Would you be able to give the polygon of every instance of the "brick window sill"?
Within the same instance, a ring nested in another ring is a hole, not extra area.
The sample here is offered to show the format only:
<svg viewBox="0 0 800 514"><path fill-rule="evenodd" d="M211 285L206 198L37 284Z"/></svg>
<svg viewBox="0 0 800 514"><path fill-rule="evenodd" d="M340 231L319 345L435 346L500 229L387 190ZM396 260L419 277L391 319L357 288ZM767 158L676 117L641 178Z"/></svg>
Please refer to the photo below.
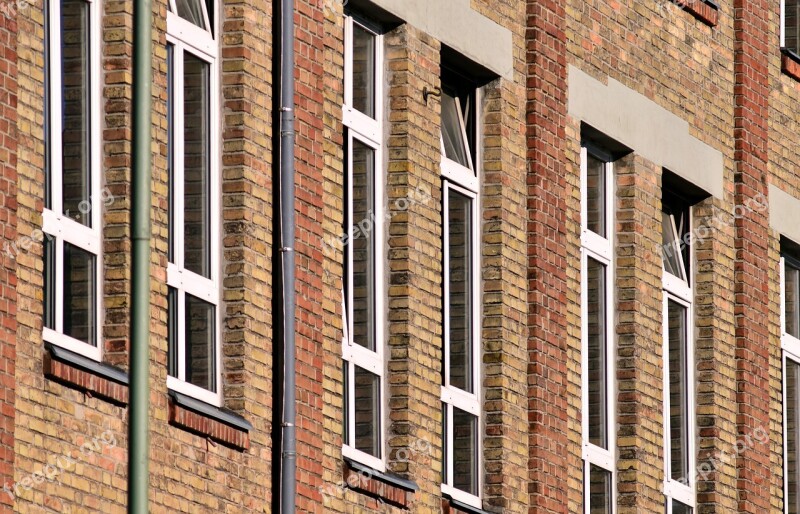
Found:
<svg viewBox="0 0 800 514"><path fill-rule="evenodd" d="M796 80L800 81L800 55L788 48L781 48L782 57L781 68L784 73Z"/></svg>
<svg viewBox="0 0 800 514"><path fill-rule="evenodd" d="M246 450L250 447L249 433L253 426L246 420L237 414L227 409L216 407L174 391L169 391L169 420L170 424L207 438L238 450Z"/></svg>
<svg viewBox="0 0 800 514"><path fill-rule="evenodd" d="M383 473L349 459L344 458L344 484L349 488L403 509L409 509L412 500L415 493L419 488L415 483L389 473Z"/></svg>
<svg viewBox="0 0 800 514"><path fill-rule="evenodd" d="M689 13L697 19L710 27L714 27L718 24L719 18L719 8L715 0L670 0L679 7Z"/></svg>
<svg viewBox="0 0 800 514"><path fill-rule="evenodd" d="M128 403L128 376L125 371L110 365L93 360L52 344L46 343L43 364L44 375L48 378L94 397L98 397L113 403L124 406Z"/></svg>
<svg viewBox="0 0 800 514"><path fill-rule="evenodd" d="M487 511L471 506L453 499L446 495L442 499L442 514L489 514Z"/></svg>

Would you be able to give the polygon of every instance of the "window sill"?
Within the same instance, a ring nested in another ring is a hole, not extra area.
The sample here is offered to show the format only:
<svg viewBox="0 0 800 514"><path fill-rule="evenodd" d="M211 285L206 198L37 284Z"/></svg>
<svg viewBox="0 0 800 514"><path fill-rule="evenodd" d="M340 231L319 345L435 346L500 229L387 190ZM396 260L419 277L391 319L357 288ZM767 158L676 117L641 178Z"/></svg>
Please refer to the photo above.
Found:
<svg viewBox="0 0 800 514"><path fill-rule="evenodd" d="M91 396L98 397L116 404L124 406L128 403L128 376L125 371L110 365L90 359L50 343L45 343L46 351L43 362L43 372L46 377L72 388L82 391Z"/></svg>
<svg viewBox="0 0 800 514"><path fill-rule="evenodd" d="M419 488L414 482L389 473L381 472L345 457L344 482L345 486L349 488L398 507L408 509L414 494Z"/></svg>
<svg viewBox="0 0 800 514"><path fill-rule="evenodd" d="M715 0L669 0L673 3L690 14L703 23L710 27L714 27L718 24L719 16L719 7Z"/></svg>
<svg viewBox="0 0 800 514"><path fill-rule="evenodd" d="M489 514L488 512L464 503L453 499L445 494L442 500L442 514Z"/></svg>
<svg viewBox="0 0 800 514"><path fill-rule="evenodd" d="M240 450L247 450L250 444L249 432L253 427L246 419L227 409L216 407L174 391L169 391L169 423L198 435L205 436L224 445Z"/></svg>
<svg viewBox="0 0 800 514"><path fill-rule="evenodd" d="M781 48L782 57L781 66L782 71L794 79L800 82L800 55L788 48Z"/></svg>

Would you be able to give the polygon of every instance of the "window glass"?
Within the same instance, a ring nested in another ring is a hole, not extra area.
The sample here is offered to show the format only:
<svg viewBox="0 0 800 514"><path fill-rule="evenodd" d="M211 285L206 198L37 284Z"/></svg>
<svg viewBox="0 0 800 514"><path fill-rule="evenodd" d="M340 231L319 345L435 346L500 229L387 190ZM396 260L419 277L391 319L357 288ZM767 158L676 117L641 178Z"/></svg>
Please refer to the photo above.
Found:
<svg viewBox="0 0 800 514"><path fill-rule="evenodd" d="M177 14L182 18L201 28L206 29L203 13L204 4L202 0L176 0Z"/></svg>
<svg viewBox="0 0 800 514"><path fill-rule="evenodd" d="M471 160L468 151L464 121L461 106L457 99L445 92L442 93L441 110L442 136L445 154L447 158L467 168L472 169Z"/></svg>
<svg viewBox="0 0 800 514"><path fill-rule="evenodd" d="M210 134L209 130L210 112L209 108L210 90L210 64L185 51L184 56L184 196L184 268L207 278L211 276L210 196Z"/></svg>
<svg viewBox="0 0 800 514"><path fill-rule="evenodd" d="M790 335L800 339L800 269L785 259L784 274L784 279L785 327L785 332Z"/></svg>
<svg viewBox="0 0 800 514"><path fill-rule="evenodd" d="M692 508L676 500L672 500L672 514L692 514L693 510Z"/></svg>
<svg viewBox="0 0 800 514"><path fill-rule="evenodd" d="M168 375L179 378L178 351L178 327L179 323L178 314L178 290L172 287L168 287Z"/></svg>
<svg viewBox="0 0 800 514"><path fill-rule="evenodd" d="M381 454L380 418L382 409L380 403L380 377L355 365L354 379L355 399L354 403L355 413L355 448L372 456L380 458Z"/></svg>
<svg viewBox="0 0 800 514"><path fill-rule="evenodd" d="M681 480L686 478L689 471L688 463L689 459L688 408L688 399L687 365L688 367L686 334L687 308L675 302L668 299L668 353L669 391L669 425L671 476L672 480Z"/></svg>
<svg viewBox="0 0 800 514"><path fill-rule="evenodd" d="M453 406L453 486L460 490L476 496L479 494L478 487L478 471L477 467L478 459L478 417Z"/></svg>
<svg viewBox="0 0 800 514"><path fill-rule="evenodd" d="M216 392L215 375L215 306L186 293L185 310L186 327L185 366L185 374L187 382L212 392Z"/></svg>
<svg viewBox="0 0 800 514"><path fill-rule="evenodd" d="M786 403L785 407L786 423L786 447L787 451L785 467L787 486L787 513L792 514L800 514L800 484L798 474L798 469L800 453L800 411L798 407L800 403L800 397L798 389L800 385L800 364L787 357L786 362L785 390Z"/></svg>
<svg viewBox="0 0 800 514"><path fill-rule="evenodd" d="M607 403L606 350L607 346L606 323L606 267L592 258L587 258L587 295L588 335L587 339L588 347L588 399L589 421L589 442L604 449L608 449L607 425Z"/></svg>
<svg viewBox="0 0 800 514"><path fill-rule="evenodd" d="M607 237L606 228L606 163L588 153L587 159L586 208L587 214L586 227L593 232L603 237Z"/></svg>
<svg viewBox="0 0 800 514"><path fill-rule="evenodd" d="M473 392L472 361L473 340L472 317L473 308L472 293L472 202L470 198L452 189L448 189L448 242L449 258L448 262L449 292L448 302L449 312L449 368L451 385L468 392Z"/></svg>
<svg viewBox="0 0 800 514"><path fill-rule="evenodd" d="M90 133L90 57L89 52L90 4L83 0L61 0L61 65L62 97L61 101L62 119L62 184L63 214L68 217L86 226L91 226Z"/></svg>
<svg viewBox="0 0 800 514"><path fill-rule="evenodd" d="M375 118L375 36L354 22L353 27L353 56L352 85L353 107L367 116Z"/></svg>
<svg viewBox="0 0 800 514"><path fill-rule="evenodd" d="M591 464L589 476L589 514L611 514L612 510L612 501L613 497L612 488L612 476L611 472L595 465Z"/></svg>
<svg viewBox="0 0 800 514"><path fill-rule="evenodd" d="M663 262L665 271L681 279L685 279L683 258L681 251L681 244L674 216L666 212L662 212L662 240Z"/></svg>
<svg viewBox="0 0 800 514"><path fill-rule="evenodd" d="M97 290L96 275L96 256L68 243L64 243L64 281L63 285L64 303L63 322L64 334L96 347L96 294Z"/></svg>
<svg viewBox="0 0 800 514"><path fill-rule="evenodd" d="M375 314L374 310L375 300L375 243L373 235L374 213L373 209L375 170L375 151L357 140L353 139L352 158L352 184L349 190L352 197L352 235L350 242L352 257L353 332L352 341L372 351L376 351L375 330Z"/></svg>
<svg viewBox="0 0 800 514"><path fill-rule="evenodd" d="M784 0L784 47L792 50L797 53L800 53L800 1L796 0Z"/></svg>

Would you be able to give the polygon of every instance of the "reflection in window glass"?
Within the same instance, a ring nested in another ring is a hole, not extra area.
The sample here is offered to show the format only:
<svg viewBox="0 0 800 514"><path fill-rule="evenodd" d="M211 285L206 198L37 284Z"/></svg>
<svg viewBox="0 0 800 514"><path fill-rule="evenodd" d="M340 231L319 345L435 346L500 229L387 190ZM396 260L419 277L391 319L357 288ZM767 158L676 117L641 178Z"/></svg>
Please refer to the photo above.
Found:
<svg viewBox="0 0 800 514"><path fill-rule="evenodd" d="M176 0L177 14L182 18L201 28L206 29L203 13L203 4L202 0Z"/></svg>
<svg viewBox="0 0 800 514"><path fill-rule="evenodd" d="M187 52L184 55L184 242L184 268L207 278L211 276L210 195L210 135L209 128L210 112L209 108L210 92L210 64Z"/></svg>
<svg viewBox="0 0 800 514"><path fill-rule="evenodd" d="M354 448L372 456L380 458L381 454L380 418L382 410L380 403L380 377L354 365L354 375L355 441Z"/></svg>
<svg viewBox="0 0 800 514"><path fill-rule="evenodd" d="M90 131L90 57L89 52L90 4L84 0L61 0L61 76L63 96L61 104L62 114L62 182L63 214L68 217L86 226L91 226Z"/></svg>
<svg viewBox="0 0 800 514"><path fill-rule="evenodd" d="M785 263L784 269L785 283L784 299L785 307L785 333L800 339L800 270L788 261L784 261Z"/></svg>
<svg viewBox="0 0 800 514"><path fill-rule="evenodd" d="M64 334L96 347L96 320L97 304L96 293L97 289L96 276L96 256L66 242L64 242L64 275L63 292L64 296L63 327Z"/></svg>
<svg viewBox="0 0 800 514"><path fill-rule="evenodd" d="M469 154L467 141L465 138L465 128L463 114L461 107L457 99L444 92L442 93L441 110L442 136L445 154L447 158L467 168L472 169L471 159Z"/></svg>
<svg viewBox="0 0 800 514"><path fill-rule="evenodd" d="M784 41L784 47L790 49L796 53L800 53L800 1L796 0L784 0L784 28L785 32Z"/></svg>
<svg viewBox="0 0 800 514"><path fill-rule="evenodd" d="M448 189L448 244L449 256L448 265L449 287L448 305L449 309L449 361L450 385L468 392L473 392L472 361L473 342L472 337L472 279L472 202L470 198L452 189Z"/></svg>
<svg viewBox="0 0 800 514"><path fill-rule="evenodd" d="M669 399L670 406L669 419L670 449L671 477L674 480L685 480L688 472L689 452L688 443L689 439L688 428L688 369L686 327L687 308L669 299L668 304L668 347Z"/></svg>
<svg viewBox="0 0 800 514"><path fill-rule="evenodd" d="M351 335L353 342L372 351L376 351L375 332L375 314L374 310L375 300L375 245L373 227L375 221L373 205L375 172L374 167L375 151L357 140L353 139L352 158L352 184L349 190L352 196L352 235L349 244L352 255L352 289L353 301L352 316L353 330Z"/></svg>
<svg viewBox="0 0 800 514"><path fill-rule="evenodd" d="M798 388L800 384L800 364L791 359L787 358L785 368L786 372L785 377L786 389L785 393L786 399L785 409L786 421L786 459L785 468L787 483L786 497L788 514L800 514L800 478L798 474L800 463L800 396Z"/></svg>
<svg viewBox="0 0 800 514"><path fill-rule="evenodd" d="M186 293L185 309L186 329L185 381L212 392L216 392L214 363L215 359L215 306Z"/></svg>
<svg viewBox="0 0 800 514"><path fill-rule="evenodd" d="M592 464L590 465L589 488L589 514L611 514L612 510L612 476L611 472Z"/></svg>
<svg viewBox="0 0 800 514"><path fill-rule="evenodd" d="M478 459L478 418L472 415L453 406L453 486L460 490L478 496L478 471L477 467Z"/></svg>
<svg viewBox="0 0 800 514"><path fill-rule="evenodd" d="M587 297L588 335L587 340L588 362L588 395L589 439L590 443L608 450L607 421L607 404L606 349L607 345L606 324L606 288L605 279L606 267L592 258L587 258Z"/></svg>
<svg viewBox="0 0 800 514"><path fill-rule="evenodd" d="M178 298L179 294L177 289L170 287L168 289L168 375L180 379L179 371L178 358L179 351L178 346L178 327L179 323L178 314Z"/></svg>
<svg viewBox="0 0 800 514"><path fill-rule="evenodd" d="M586 204L587 218L586 227L593 232L601 236L606 237L606 207L605 203L606 195L606 163L596 158L589 154L587 157L587 178L586 189L587 193Z"/></svg>
<svg viewBox="0 0 800 514"><path fill-rule="evenodd" d="M375 36L354 22L353 27L352 90L353 100L353 107L357 110L370 117L375 118Z"/></svg>
<svg viewBox="0 0 800 514"><path fill-rule="evenodd" d="M676 500L672 500L672 514L692 514L693 510L692 508Z"/></svg>

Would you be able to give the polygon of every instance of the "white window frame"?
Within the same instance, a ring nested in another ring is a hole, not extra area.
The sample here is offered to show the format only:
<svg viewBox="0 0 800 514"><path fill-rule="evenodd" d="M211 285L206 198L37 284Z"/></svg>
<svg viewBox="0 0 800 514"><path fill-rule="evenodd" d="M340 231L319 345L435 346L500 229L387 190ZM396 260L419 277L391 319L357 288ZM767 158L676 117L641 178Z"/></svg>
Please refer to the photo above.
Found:
<svg viewBox="0 0 800 514"><path fill-rule="evenodd" d="M591 466L596 466L610 472L612 485L611 498L612 513L616 511L616 386L615 374L616 334L614 329L616 313L614 289L614 236L615 232L614 199L615 188L613 162L593 154L597 159L605 161L604 172L605 198L604 196L606 238L587 228L588 214L588 161L589 151L586 146L581 146L581 318L582 322L581 331L582 336L581 365L583 370L588 370L588 306L586 300L588 296L588 259L592 258L605 267L605 290L606 358L606 432L608 439L608 450L590 442L589 425L589 372L582 372L582 453L585 482L583 490L584 498L584 513L590 512L590 491L588 486Z"/></svg>
<svg viewBox="0 0 800 514"><path fill-rule="evenodd" d="M484 484L483 469L483 439L485 431L482 410L482 400L481 351L482 345L480 321L481 317L480 300L481 283L480 278L481 263L479 214L480 210L480 185L477 170L481 161L481 146L476 143L475 154L470 150L460 103L456 96L456 101L462 138L471 167L466 167L448 158L445 153L443 138L440 133L441 157L441 172L443 180L443 294L443 366L444 384L441 388L441 400L444 405L446 420L446 431L443 442L446 446L446 479L441 486L442 493L456 500L476 508L482 508L482 493ZM469 393L450 384L449 347L449 327L450 323L449 296L449 195L450 189L472 199L471 225L472 231L472 317L472 376L474 393ZM472 495L453 486L453 411L454 407L477 417L477 485L478 495ZM480 120L481 88L474 88L474 102L476 125L476 141L481 141L482 135Z"/></svg>
<svg viewBox="0 0 800 514"><path fill-rule="evenodd" d="M172 127L173 155L170 197L172 220L170 228L173 247L173 257L167 268L167 285L176 290L177 298L177 323L178 377L167 376L167 388L215 406L221 406L223 397L221 335L222 311L220 286L221 282L221 243L220 238L221 198L220 144L219 49L216 26L207 31L178 16L174 0L170 0L172 11L167 12L167 43L173 45L173 54L171 75L172 85ZM184 268L184 180L183 147L184 120L183 111L183 54L185 50L209 64L209 168L210 279ZM186 293L214 306L215 318L214 378L216 393L185 381L185 305ZM214 20L218 19L218 2L214 2ZM204 20L208 24L209 16L203 3Z"/></svg>
<svg viewBox="0 0 800 514"><path fill-rule="evenodd" d="M102 26L102 6L98 0L85 0L89 7L89 67L90 93L89 114L90 132L89 136L90 152L90 212L91 228L73 220L68 213L63 213L62 138L61 36L61 6L58 0L48 0L48 77L49 85L48 106L49 170L50 200L51 206L43 210L43 230L46 239L52 240L54 254L54 268L48 271L54 274L53 281L54 289L50 307L54 313L54 328L43 327L43 340L97 361L101 360L103 343L102 330L104 316L103 307L102 215L103 205L101 196L102 126L101 100L102 96L100 65ZM95 256L95 278L96 286L95 299L96 347L63 333L63 307L64 243L71 244Z"/></svg>
<svg viewBox="0 0 800 514"><path fill-rule="evenodd" d="M786 393L786 361L791 360L800 365L800 340L786 332L785 300L786 300L785 279L785 269L786 261L782 254L780 261L780 312L781 334L782 362L782 418L783 426L782 430L783 436L783 485L784 495L788 494L788 477L786 465L788 453L788 422L786 412L786 406L787 402ZM784 500L784 512L788 514L789 505L785 495Z"/></svg>
<svg viewBox="0 0 800 514"><path fill-rule="evenodd" d="M347 149L345 157L347 188L352 184L352 162L353 140L357 141L374 150L374 196L371 200L375 211L372 217L371 235L375 244L375 257L378 264L374 267L375 303L374 307L375 347L374 352L352 341L348 335L353 333L353 316L350 310L353 304L352 252L349 246L355 235L352 220L352 203L349 199L345 204L346 232L345 254L347 274L345 278L344 303L344 337L342 343L342 354L348 377L346 394L349 401L345 401L348 433L344 437L342 455L382 472L386 471L386 415L387 411L385 369L385 334L384 317L386 291L385 286L386 275L383 264L385 231L382 223L384 219L383 148L383 38L381 34L350 16L345 16L344 88L343 123L346 129ZM357 449L354 444L355 436L355 382L354 377L355 365L379 377L379 402L381 409L379 416L380 458ZM375 48L374 119L353 107L353 85L351 79L353 67L353 30L354 24L375 36Z"/></svg>
<svg viewBox="0 0 800 514"><path fill-rule="evenodd" d="M663 290L662 311L663 410L664 468L664 493L666 500L666 514L672 514L672 499L691 507L693 513L697 511L696 492L696 440L697 434L695 397L696 391L695 381L696 377L695 370L696 362L694 341L695 337L695 329L693 303L693 289L690 281L695 269L695 252L690 239L689 254L690 264L688 268L690 276L685 279L670 274L662 265L662 286ZM669 375L668 305L670 300L686 308L687 402L687 427L688 475L685 484L671 478L671 445L669 425L670 416ZM693 226L693 209L689 204L687 221L689 231ZM676 232L678 247L682 240L673 222L673 228ZM682 255L678 248L678 254L682 259ZM684 263L683 270L687 270Z"/></svg>

